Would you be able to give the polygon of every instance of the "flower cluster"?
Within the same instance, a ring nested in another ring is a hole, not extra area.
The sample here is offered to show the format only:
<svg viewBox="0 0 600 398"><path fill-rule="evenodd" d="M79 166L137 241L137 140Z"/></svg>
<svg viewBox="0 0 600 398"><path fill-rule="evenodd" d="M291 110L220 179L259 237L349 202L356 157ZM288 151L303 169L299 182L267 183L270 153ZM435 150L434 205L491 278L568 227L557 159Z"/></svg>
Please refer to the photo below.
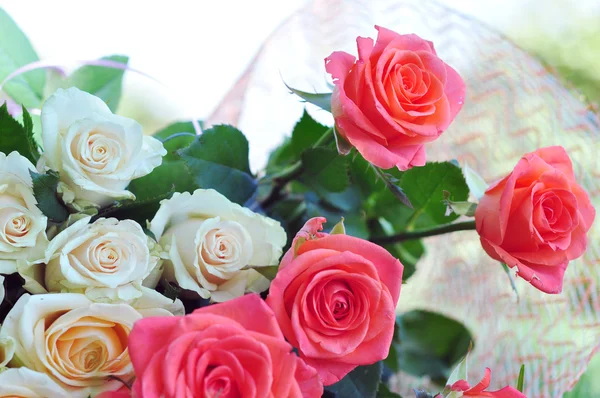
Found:
<svg viewBox="0 0 600 398"><path fill-rule="evenodd" d="M394 352L411 344L395 314L402 287L422 252L395 243L462 229L451 223L460 216L475 217L467 225L478 231L484 251L545 293L560 293L567 263L583 255L595 211L585 191L576 181L569 155L562 147L543 148L524 156L509 175L486 188L478 204L466 203L469 189L460 169L451 163L426 164L425 144L438 138L455 119L465 100L465 84L457 72L438 57L431 42L378 27L378 39L358 38L358 58L336 51L325 62L335 86L329 105L336 123L330 130L304 115L290 141L273 155L265 176L258 178L250 172L247 159L248 143L240 131L230 126L216 126L199 136L168 128L154 136L145 135L137 121L114 114L102 99L74 87L54 92L41 107L41 138L36 141L30 116L24 108L23 126L9 116L6 106L0 109L0 272L0 321L0 397L90 397L320 397L325 392L343 394L350 386L374 397L382 378L383 360L391 370L401 365ZM489 368L483 380L472 388L463 377L450 378L442 397L476 396L525 397L511 386L491 393ZM429 189L426 175L440 168L462 184L450 186L462 201L441 200L437 184ZM432 377L445 377L454 357L445 351L459 347L426 348L437 355L443 370L431 370ZM331 228L326 224L341 213L350 216ZM384 207L398 218L389 220L377 210ZM342 155L355 151L352 161ZM3 139L14 133L22 139Z"/></svg>

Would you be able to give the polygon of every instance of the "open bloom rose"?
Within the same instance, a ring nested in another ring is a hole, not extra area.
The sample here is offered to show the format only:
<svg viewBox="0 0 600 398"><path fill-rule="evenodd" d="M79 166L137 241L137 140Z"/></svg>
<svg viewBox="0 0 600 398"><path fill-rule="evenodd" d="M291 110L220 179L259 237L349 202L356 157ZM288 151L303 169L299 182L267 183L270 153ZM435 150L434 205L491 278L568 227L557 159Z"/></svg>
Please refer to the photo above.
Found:
<svg viewBox="0 0 600 398"><path fill-rule="evenodd" d="M399 298L403 268L402 264L384 249L366 240L344 235L326 235L318 232L326 220L322 218L316 218L309 221L295 240L291 248L282 261L276 277L271 284L267 304L272 308L286 338L298 351L307 364L316 369L326 386L338 381L357 366L374 363L387 357L394 331L395 317L395 308Z"/></svg>
<svg viewBox="0 0 600 398"><path fill-rule="evenodd" d="M63 200L103 206L117 200L136 198L126 188L130 181L148 174L156 167L160 165L166 152L161 142L152 137L144 136L141 125L134 120L113 114L101 99L75 88L57 90L43 105L41 115L44 152L40 165L60 172L61 181L69 188L63 190Z"/></svg>
<svg viewBox="0 0 600 398"><path fill-rule="evenodd" d="M33 371L24 367L3 370L0 374L0 397L13 398L35 398L39 397L50 398L63 398L69 396L68 393L46 374Z"/></svg>
<svg viewBox="0 0 600 398"><path fill-rule="evenodd" d="M483 398L487 397L502 398L526 398L525 394L510 386L508 386L496 391L486 391L490 384L491 378L491 370L486 367L485 376L477 385L471 387L466 380L459 380L447 388L451 391L446 397L449 398L472 397Z"/></svg>
<svg viewBox="0 0 600 398"><path fill-rule="evenodd" d="M172 198L161 202L160 208L151 222L149 228L158 240L162 247L168 250L168 258L164 264L164 275L166 279L177 282L180 287L195 292L205 299L211 297L213 301L224 301L243 295L246 290L256 286L258 291L263 290L268 286L261 283L263 277L256 271L247 267L257 267L277 264L286 241L286 234L278 222L253 212L232 202L216 191L199 189L192 194L186 193L175 193Z"/></svg>
<svg viewBox="0 0 600 398"><path fill-rule="evenodd" d="M134 299L142 295L141 287L144 280L146 286L152 288L156 286L161 273L159 251L155 242L145 234L140 225L130 220L105 219L101 218L90 224L90 218L87 217L76 222L53 238L46 252L45 287L49 292L80 292L94 300L105 300L114 301Z"/></svg>
<svg viewBox="0 0 600 398"><path fill-rule="evenodd" d="M184 317L171 317L147 318L137 322L130 335L129 350L137 378L133 386L133 396L139 398L152 398L156 397L173 398L186 396L235 398L282 397L321 397L323 388L315 370L305 365L303 361L292 352L292 347L284 339L273 313L258 295L250 294L227 302L201 308ZM102 395L115 398L126 396L123 392Z"/></svg>
<svg viewBox="0 0 600 398"><path fill-rule="evenodd" d="M378 36L375 44L371 38L357 38L358 58L344 52L335 52L325 59L327 72L332 75L335 87L332 97L331 108L337 131L370 162L379 167L387 169L395 166L401 170L426 164L423 144L437 139L453 120L461 108L465 97L465 84L456 71L446 64L437 56L432 43L413 34L401 35L376 25Z"/></svg>
<svg viewBox="0 0 600 398"><path fill-rule="evenodd" d="M87 397L106 390L115 390L121 387L122 383L109 377L114 376L126 381L132 380L133 370L128 351L128 336L135 322L145 316L164 316L172 314L162 308L143 307L135 308L126 304L109 304L93 303L82 294L68 293L23 295L7 315L0 331L0 335L11 336L16 342L14 355L11 365L23 366L49 376L68 392L69 397Z"/></svg>
<svg viewBox="0 0 600 398"><path fill-rule="evenodd" d="M587 244L587 232L590 228L595 217L595 211L586 193L576 181L571 162L564 148L557 146L539 149L523 156L511 173L507 176L489 187L480 201L475 214L476 226L483 248L492 258L504 262L511 268L516 267L518 275L540 290L547 293L561 293L564 273L569 261L580 257L585 251Z"/></svg>
<svg viewBox="0 0 600 398"><path fill-rule="evenodd" d="M18 260L30 261L42 257L47 241L45 230L47 225L47 219L37 207L37 202L33 195L30 171L35 171L35 168L28 159L22 156L17 152L12 152L7 156L0 151L0 273L10 274L16 272Z"/></svg>

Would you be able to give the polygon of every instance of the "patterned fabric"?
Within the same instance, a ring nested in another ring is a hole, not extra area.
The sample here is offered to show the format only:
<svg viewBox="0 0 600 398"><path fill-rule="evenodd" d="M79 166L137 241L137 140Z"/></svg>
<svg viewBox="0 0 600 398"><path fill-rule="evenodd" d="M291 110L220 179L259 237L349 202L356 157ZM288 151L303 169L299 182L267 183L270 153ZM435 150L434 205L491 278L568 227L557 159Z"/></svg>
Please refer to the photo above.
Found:
<svg viewBox="0 0 600 398"><path fill-rule="evenodd" d="M597 113L576 94L567 88L539 62L498 33L478 22L428 0L406 1L315 0L284 23L267 41L249 68L212 116L210 121L236 123L256 144L250 157L255 166L266 164L265 151L276 145L282 132L290 131L305 106L286 90L279 75L291 86L308 91L331 91L326 83L323 59L333 50L353 51L355 36L373 36L375 23L402 33L414 33L434 42L438 55L462 75L467 85L467 97L462 112L438 141L427 146L428 161L453 158L475 169L489 182L510 172L522 154L547 145L563 145L573 160L575 175L588 192L595 207L600 209L600 129ZM493 389L515 384L521 363L526 364L525 383L527 397L559 397L574 386L593 355L600 347L600 228L597 221L589 234L590 245L584 257L572 262L566 272L563 293L559 295L546 295L517 279L518 298L512 290L504 270L485 254L474 231L462 232L426 240L427 255L418 266L418 270L404 287L398 310L425 309L441 312L466 324L475 336L475 346L471 358L469 379L481 378L478 369L494 368ZM427 381L399 373L395 378L399 392L407 395L412 387L427 386ZM325 122L332 122L327 113L308 108L315 117Z"/></svg>

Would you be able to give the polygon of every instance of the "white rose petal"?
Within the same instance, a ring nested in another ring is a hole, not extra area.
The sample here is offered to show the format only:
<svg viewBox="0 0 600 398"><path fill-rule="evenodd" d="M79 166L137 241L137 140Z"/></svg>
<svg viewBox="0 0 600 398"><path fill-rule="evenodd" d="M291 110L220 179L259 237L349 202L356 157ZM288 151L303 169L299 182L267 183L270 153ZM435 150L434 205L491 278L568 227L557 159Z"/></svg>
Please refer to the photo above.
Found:
<svg viewBox="0 0 600 398"><path fill-rule="evenodd" d="M12 152L8 156L0 152L0 273L7 274L16 272L18 262L30 262L43 258L43 253L48 243L45 231L47 226L47 219L37 207L37 203L33 195L30 171L36 171L32 163L17 152Z"/></svg>
<svg viewBox="0 0 600 398"><path fill-rule="evenodd" d="M69 394L47 375L42 373L31 370L24 367L20 368L8 369L0 373L0 397L9 397L36 398L40 397L49 398L64 398Z"/></svg>
<svg viewBox="0 0 600 398"><path fill-rule="evenodd" d="M242 295L246 292L268 287L268 281L255 271L247 267L277 265L286 241L286 233L278 222L253 212L232 202L216 191L199 189L192 194L186 193L175 193L171 199L162 201L160 208L148 227L168 253L168 257L164 265L164 275L167 280L176 281L182 289L192 290L204 298L210 298L214 301L225 301Z"/></svg>
<svg viewBox="0 0 600 398"><path fill-rule="evenodd" d="M155 242L144 233L140 225L130 220L105 219L101 218L90 224L90 217L84 217L71 225L54 237L50 243L45 255L45 268L42 280L38 280L43 274L32 275L32 271L22 272L23 278L29 277L44 285L48 292L72 292L83 293L90 299L100 302L115 302L130 301L142 296L142 285L152 288L157 285L161 272L160 249Z"/></svg>
<svg viewBox="0 0 600 398"><path fill-rule="evenodd" d="M55 293L57 294L23 295L8 314L0 331L0 335L11 337L16 341L13 362L47 375L69 393L64 396L77 397L93 396L103 391L112 391L122 386L120 381L109 379L110 375L126 381L133 379L133 369L127 348L128 343L127 338L135 322L145 316L167 316L172 314L161 308L151 308L152 304L162 301L151 293L138 303L144 308L137 309L127 304L114 304L94 303L83 294L69 293Z"/></svg>
<svg viewBox="0 0 600 398"><path fill-rule="evenodd" d="M101 99L75 88L57 90L44 104L41 112L42 136L45 152L38 166L60 171L61 180L69 189L63 186L60 190L66 194L65 200L79 202L79 208L89 203L102 207L116 200L134 199L134 195L125 189L131 180L147 175L156 167L160 165L166 152L161 142L152 137L144 136L141 125L133 120L113 114Z"/></svg>
<svg viewBox="0 0 600 398"><path fill-rule="evenodd" d="M0 372L3 367L7 366L12 359L15 353L16 349L16 341L12 337L8 336L4 336L0 335Z"/></svg>

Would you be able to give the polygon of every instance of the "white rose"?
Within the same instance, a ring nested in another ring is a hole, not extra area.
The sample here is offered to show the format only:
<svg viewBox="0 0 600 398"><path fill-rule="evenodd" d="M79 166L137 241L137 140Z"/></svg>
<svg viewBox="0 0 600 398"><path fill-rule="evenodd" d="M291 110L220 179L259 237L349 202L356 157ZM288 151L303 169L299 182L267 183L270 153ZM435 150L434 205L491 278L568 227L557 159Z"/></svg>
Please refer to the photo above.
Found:
<svg viewBox="0 0 600 398"><path fill-rule="evenodd" d="M7 156L0 151L0 273L8 274L16 272L17 262L21 260L28 261L42 258L47 242L45 231L47 224L47 219L38 208L32 189L32 181L29 171L35 171L35 168L28 159L13 151Z"/></svg>
<svg viewBox="0 0 600 398"><path fill-rule="evenodd" d="M94 303L83 294L71 293L59 293L55 294L23 295L7 315L0 331L0 335L9 336L15 340L15 351L11 366L23 366L48 375L69 393L65 396L86 398L104 391L118 390L123 385L115 377L127 382L133 378L134 374L128 351L128 336L136 321L147 316L170 316L170 312L161 308L136 308L127 304L116 304ZM151 304L152 298L143 304Z"/></svg>
<svg viewBox="0 0 600 398"><path fill-rule="evenodd" d="M144 233L140 225L130 220L105 219L101 218L90 224L90 217L85 217L67 228L51 240L46 252L46 265L44 275L45 288L51 292L70 292L85 293L87 297L95 301L128 301L142 296L142 282L146 287L155 288L162 273L160 254L158 245ZM33 293L40 293L45 291L29 289Z"/></svg>
<svg viewBox="0 0 600 398"><path fill-rule="evenodd" d="M99 206L107 205L115 200L134 199L134 195L126 189L131 180L147 175L156 167L160 165L166 152L161 142L149 136L144 136L141 125L134 120L113 114L101 99L75 88L57 90L44 104L41 113L44 153L39 166L59 171L62 180L73 192L65 192L62 186L63 199L83 203L89 203Z"/></svg>
<svg viewBox="0 0 600 398"><path fill-rule="evenodd" d="M162 201L160 208L149 225L151 231L168 253L169 258L164 264L166 279L177 282L182 288L196 292L203 298L211 297L213 301L225 301L242 295L249 289L249 285L262 282L262 289L266 288L265 279L255 269L247 269L248 266L257 267L277 264L286 241L286 233L278 222L253 212L232 202L216 191L198 189L193 194L185 193L175 193L171 199Z"/></svg>
<svg viewBox="0 0 600 398"><path fill-rule="evenodd" d="M0 397L23 398L37 398L41 397L48 398L63 398L68 396L68 393L47 375L42 373L33 371L24 367L18 368L8 369L0 373Z"/></svg>

